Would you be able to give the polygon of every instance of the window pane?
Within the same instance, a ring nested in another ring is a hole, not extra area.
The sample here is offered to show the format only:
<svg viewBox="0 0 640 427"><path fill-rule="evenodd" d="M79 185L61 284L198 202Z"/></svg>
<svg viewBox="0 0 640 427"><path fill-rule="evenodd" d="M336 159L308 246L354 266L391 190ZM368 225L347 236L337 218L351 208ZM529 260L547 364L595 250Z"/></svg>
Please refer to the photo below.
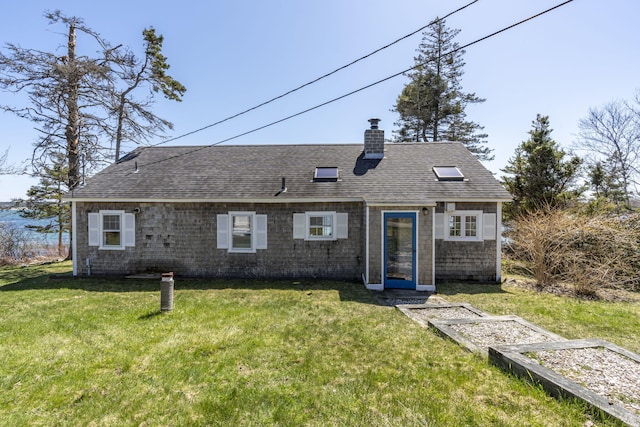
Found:
<svg viewBox="0 0 640 427"><path fill-rule="evenodd" d="M464 176L460 170L456 167L452 166L437 166L432 168L433 170L439 180L444 181L460 181L464 180Z"/></svg>
<svg viewBox="0 0 640 427"><path fill-rule="evenodd" d="M449 216L449 236L454 237L460 237L461 235L461 216L456 215L453 215Z"/></svg>
<svg viewBox="0 0 640 427"><path fill-rule="evenodd" d="M104 215L103 218L103 230L108 231L120 231L120 215Z"/></svg>
<svg viewBox="0 0 640 427"><path fill-rule="evenodd" d="M324 217L320 216L316 216L314 217L310 217L310 226L322 226L324 222Z"/></svg>
<svg viewBox="0 0 640 427"><path fill-rule="evenodd" d="M414 218L408 218L386 217L386 239L385 257L386 273L386 278L393 280L403 280L412 281L414 272Z"/></svg>
<svg viewBox="0 0 640 427"><path fill-rule="evenodd" d="M309 216L309 235L313 237L331 237L333 228L333 215L324 215L322 216Z"/></svg>
<svg viewBox="0 0 640 427"><path fill-rule="evenodd" d="M465 236L468 237L476 237L477 235L477 217L475 216L466 216L465 219Z"/></svg>
<svg viewBox="0 0 640 427"><path fill-rule="evenodd" d="M338 177L338 168L336 167L317 167L315 171L315 173L314 178L319 179L337 179Z"/></svg>
<svg viewBox="0 0 640 427"><path fill-rule="evenodd" d="M251 229L252 221L252 215L234 215L232 218L232 247L235 249L251 249L252 247Z"/></svg>
<svg viewBox="0 0 640 427"><path fill-rule="evenodd" d="M121 216L117 214L106 214L102 216L103 228L103 233L102 242L103 246L121 246Z"/></svg>
<svg viewBox="0 0 640 427"><path fill-rule="evenodd" d="M107 246L120 246L120 236L121 236L120 232L106 231L104 233L104 245Z"/></svg>

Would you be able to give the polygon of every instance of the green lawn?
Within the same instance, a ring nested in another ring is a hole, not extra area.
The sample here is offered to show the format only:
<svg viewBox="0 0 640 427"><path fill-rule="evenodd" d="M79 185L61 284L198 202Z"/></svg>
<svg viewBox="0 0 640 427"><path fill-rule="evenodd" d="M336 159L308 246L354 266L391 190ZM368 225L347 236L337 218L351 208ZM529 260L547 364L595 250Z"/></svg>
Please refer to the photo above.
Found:
<svg viewBox="0 0 640 427"><path fill-rule="evenodd" d="M505 374L478 357L420 327L394 308L381 306L360 283L309 281L201 281L176 279L174 312L160 314L159 281L112 281L90 278L49 278L50 274L70 271L70 263L24 268L0 267L0 425L30 425L223 425L512 426L583 426L591 419L582 405L550 398L539 388ZM639 351L629 332L640 330L638 305L583 302L565 299L558 302L546 296L509 288L450 285L443 296L452 300L465 300L488 312L517 314L568 337L598 336ZM595 420L596 425L616 425L609 421ZM624 316L622 321L610 322L615 316Z"/></svg>

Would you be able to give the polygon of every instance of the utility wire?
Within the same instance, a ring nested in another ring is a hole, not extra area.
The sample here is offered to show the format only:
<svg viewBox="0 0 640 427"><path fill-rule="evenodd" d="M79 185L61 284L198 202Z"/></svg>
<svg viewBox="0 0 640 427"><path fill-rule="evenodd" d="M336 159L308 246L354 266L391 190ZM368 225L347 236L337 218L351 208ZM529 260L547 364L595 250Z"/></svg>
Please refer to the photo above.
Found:
<svg viewBox="0 0 640 427"><path fill-rule="evenodd" d="M257 109L287 96L304 88L320 81L374 55L412 36L433 24L443 20L461 11L478 2L480 0L475 0L451 12L441 18L436 19L416 30L410 33L351 62L308 82L277 96L245 110L216 122L200 128L181 135L164 140L156 144L150 146L157 146L183 138L223 123Z"/></svg>
<svg viewBox="0 0 640 427"><path fill-rule="evenodd" d="M148 163L142 166L155 164L192 154L224 143L278 124L317 109L365 90L416 69L433 61L426 61L367 85L335 98L283 118L225 139L212 144L199 147L184 153L177 154L173 156ZM516 27L539 17L553 11L574 1L575 0L568 0L559 4L499 30L459 47L451 50L442 55L449 55L479 43Z"/></svg>

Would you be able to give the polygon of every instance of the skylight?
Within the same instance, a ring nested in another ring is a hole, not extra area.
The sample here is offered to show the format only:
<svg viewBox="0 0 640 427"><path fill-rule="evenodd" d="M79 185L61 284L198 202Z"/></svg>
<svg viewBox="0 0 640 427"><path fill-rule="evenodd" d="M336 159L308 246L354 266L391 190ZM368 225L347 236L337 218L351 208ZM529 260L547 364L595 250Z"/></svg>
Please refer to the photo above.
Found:
<svg viewBox="0 0 640 427"><path fill-rule="evenodd" d="M314 180L337 180L339 176L339 172L337 167L316 167L314 175Z"/></svg>
<svg viewBox="0 0 640 427"><path fill-rule="evenodd" d="M434 166L433 171L439 181L464 181L464 176L458 168L454 166Z"/></svg>

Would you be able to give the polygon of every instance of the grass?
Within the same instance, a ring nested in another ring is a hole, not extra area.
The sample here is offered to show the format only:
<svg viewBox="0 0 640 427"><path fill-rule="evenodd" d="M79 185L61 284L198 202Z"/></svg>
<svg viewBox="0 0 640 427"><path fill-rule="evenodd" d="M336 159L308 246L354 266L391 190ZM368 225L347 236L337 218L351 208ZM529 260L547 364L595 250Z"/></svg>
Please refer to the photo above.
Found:
<svg viewBox="0 0 640 427"><path fill-rule="evenodd" d="M481 358L417 325L396 309L377 304L375 298L358 283L330 282L193 281L177 279L173 312L160 314L159 281L52 278L50 274L69 272L69 263L22 268L0 267L0 425L228 425L523 426L583 426L590 419L582 405L550 398L539 388L503 373ZM485 310L498 314L503 310L551 323L554 317L568 329L600 327L610 341L626 343L627 325L599 325L605 319L580 315L570 304L582 304L583 309L596 311L597 303L556 303L566 311L555 312L545 296L496 287L484 288L458 285L445 296L453 300L464 299ZM613 313L635 313L637 330L638 308L610 304ZM606 420L596 425L616 425Z"/></svg>

